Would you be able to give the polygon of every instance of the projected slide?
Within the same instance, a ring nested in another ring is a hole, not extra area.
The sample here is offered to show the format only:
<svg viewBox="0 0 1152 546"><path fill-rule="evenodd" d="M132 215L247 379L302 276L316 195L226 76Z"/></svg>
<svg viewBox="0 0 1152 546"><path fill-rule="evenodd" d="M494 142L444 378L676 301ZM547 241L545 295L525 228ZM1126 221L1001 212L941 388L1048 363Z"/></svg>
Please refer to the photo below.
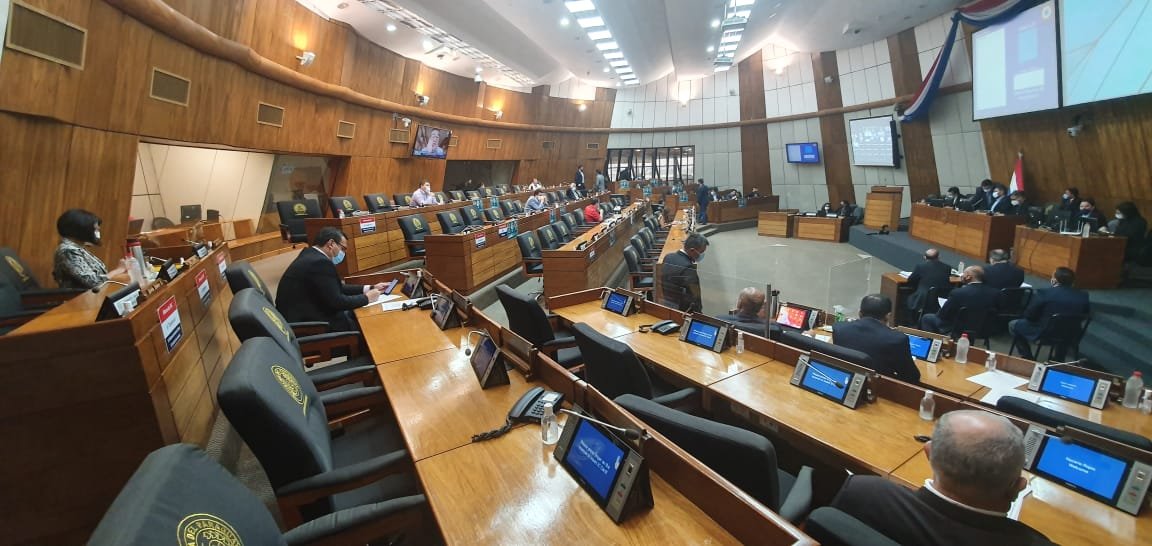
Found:
<svg viewBox="0 0 1152 546"><path fill-rule="evenodd" d="M850 135L853 160L853 164L859 166L895 166L895 141L892 117L881 117L850 120Z"/></svg>
<svg viewBox="0 0 1152 546"><path fill-rule="evenodd" d="M1061 43L1064 105L1068 106L1152 92L1152 4L1148 0L1066 0L1061 3L1062 37Z"/></svg>
<svg viewBox="0 0 1152 546"><path fill-rule="evenodd" d="M1054 1L1050 0L1022 13L1010 21L981 30L973 35L973 119L980 119L1052 109L1059 107L1057 63L1056 10Z"/></svg>

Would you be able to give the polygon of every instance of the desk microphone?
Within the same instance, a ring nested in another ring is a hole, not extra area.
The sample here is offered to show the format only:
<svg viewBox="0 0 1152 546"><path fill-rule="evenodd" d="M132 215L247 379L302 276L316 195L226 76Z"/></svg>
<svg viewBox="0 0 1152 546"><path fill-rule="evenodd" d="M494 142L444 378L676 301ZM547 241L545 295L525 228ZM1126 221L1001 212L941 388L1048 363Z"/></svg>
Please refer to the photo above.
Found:
<svg viewBox="0 0 1152 546"><path fill-rule="evenodd" d="M822 372L819 368L809 365L809 368L819 376L822 379L832 383L839 389L843 389L845 386L842 382L838 381Z"/></svg>
<svg viewBox="0 0 1152 546"><path fill-rule="evenodd" d="M99 293L104 286L108 284L116 284L127 287L130 284L122 282L109 279L102 282L96 286L90 289L92 293Z"/></svg>
<svg viewBox="0 0 1152 546"><path fill-rule="evenodd" d="M467 346L465 350L465 356L471 356L473 350L472 347L471 340L473 335L477 334L483 337L491 337L487 331L481 330L473 330L467 333L465 338Z"/></svg>
<svg viewBox="0 0 1152 546"><path fill-rule="evenodd" d="M568 409L560 408L558 411L569 414L623 434L624 438L630 440L639 441L644 435L643 431L637 429L621 427L610 424Z"/></svg>
<svg viewBox="0 0 1152 546"><path fill-rule="evenodd" d="M1058 366L1082 366L1088 364L1088 358L1082 358L1074 361L1049 363L1045 367L1050 368Z"/></svg>

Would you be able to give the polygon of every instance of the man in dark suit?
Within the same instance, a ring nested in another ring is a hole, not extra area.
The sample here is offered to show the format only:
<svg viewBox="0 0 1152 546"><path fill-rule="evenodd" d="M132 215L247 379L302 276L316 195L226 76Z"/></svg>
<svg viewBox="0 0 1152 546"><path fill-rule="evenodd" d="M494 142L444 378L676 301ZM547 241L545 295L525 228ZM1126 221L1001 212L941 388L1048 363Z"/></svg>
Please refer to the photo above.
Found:
<svg viewBox="0 0 1152 546"><path fill-rule="evenodd" d="M579 165L574 178L573 182L579 190L585 190L585 177L583 167L583 165Z"/></svg>
<svg viewBox="0 0 1152 546"><path fill-rule="evenodd" d="M1047 545L1052 544L1043 534L1007 516L1012 502L1027 483L1021 472L1024 466L1025 452L1022 432L1004 417L983 411L965 410L947 413L938 420L930 441L923 446L934 476L915 492L883 477L859 475L850 477L832 502L832 506L852 516L900 544L964 545L979 544Z"/></svg>
<svg viewBox="0 0 1152 546"><path fill-rule="evenodd" d="M347 238L336 228L328 227L322 229L315 237L310 247L303 249L285 271L277 287L276 306L288 322L309 321L327 321L332 331L358 330L350 311L376 301L385 287L384 283L366 286L344 284L335 266L344 260Z"/></svg>
<svg viewBox="0 0 1152 546"><path fill-rule="evenodd" d="M1009 196L1010 202L1011 204L1005 212L1006 215L1021 216L1029 216L1029 207L1026 196L1022 191L1014 191Z"/></svg>
<svg viewBox="0 0 1152 546"><path fill-rule="evenodd" d="M1011 208L1011 202L1007 194L1007 189L1002 185L998 184L994 186L990 195L991 202L987 209L988 213L1004 214L1009 212Z"/></svg>
<svg viewBox="0 0 1152 546"><path fill-rule="evenodd" d="M998 290L1006 288L1019 288L1024 281L1025 273L1022 269L1009 261L1008 253L1001 249L993 249L989 255L989 265L984 267L984 283Z"/></svg>
<svg viewBox="0 0 1152 546"><path fill-rule="evenodd" d="M944 197L943 207L960 208L964 198L961 194L958 187L950 187L947 191Z"/></svg>
<svg viewBox="0 0 1152 546"><path fill-rule="evenodd" d="M963 271L961 279L965 286L952 291L944 304L936 314L926 314L921 318L920 328L929 332L942 333L950 333L960 317L960 309L967 308L968 317L974 317L993 312L998 302L999 290L984 283L984 272L981 266L970 266Z"/></svg>
<svg viewBox="0 0 1152 546"><path fill-rule="evenodd" d="M1096 208L1095 200L1089 196L1081 201L1079 207L1079 216L1077 217L1078 225L1082 227L1087 222L1090 226L1090 231L1096 231L1106 226L1106 219L1102 213Z"/></svg>
<svg viewBox="0 0 1152 546"><path fill-rule="evenodd" d="M697 214L697 223L702 225L707 224L707 206L710 201L711 203L711 193L709 189L702 178L698 180L698 187L696 188Z"/></svg>
<svg viewBox="0 0 1152 546"><path fill-rule="evenodd" d="M1074 288L1075 274L1070 268L1060 267L1055 270L1051 279L1052 288L1037 292L1021 319L1014 320L1009 323L1009 329L1013 336L1013 345L1021 350L1020 357L1032 360L1031 342L1037 339L1050 316L1054 314L1071 315L1088 315L1090 311L1089 297L1087 293ZM1054 355L1057 361L1063 359L1064 347L1058 347L1058 354Z"/></svg>
<svg viewBox="0 0 1152 546"><path fill-rule="evenodd" d="M973 210L988 210L992 205L993 201L992 194L995 183L990 180L986 179L981 182L980 186L970 198L969 202Z"/></svg>
<svg viewBox="0 0 1152 546"><path fill-rule="evenodd" d="M685 239L682 249L665 257L662 263L660 278L663 305L682 311L702 312L702 303L697 264L702 258L709 244L707 238L697 233L692 233Z"/></svg>
<svg viewBox="0 0 1152 546"><path fill-rule="evenodd" d="M762 314L766 300L766 293L754 287L747 287L740 292L735 310L731 313L716 316L716 318L734 325L738 329L761 336L766 336L767 319Z"/></svg>
<svg viewBox="0 0 1152 546"><path fill-rule="evenodd" d="M907 286L915 291L907 298L907 308L916 310L925 299L930 288L936 288L936 297L946 297L951 289L951 266L940 261L938 249L930 248L924 252L924 261L915 267L907 280ZM924 301L926 312L938 309L937 301Z"/></svg>
<svg viewBox="0 0 1152 546"><path fill-rule="evenodd" d="M860 319L854 321L837 323L834 327L833 340L835 345L842 346L862 352L868 355L875 369L878 373L912 383L919 383L920 373L912 359L909 342L906 335L888 327L887 318L891 312L893 305L889 298L879 293L863 297L860 306Z"/></svg>

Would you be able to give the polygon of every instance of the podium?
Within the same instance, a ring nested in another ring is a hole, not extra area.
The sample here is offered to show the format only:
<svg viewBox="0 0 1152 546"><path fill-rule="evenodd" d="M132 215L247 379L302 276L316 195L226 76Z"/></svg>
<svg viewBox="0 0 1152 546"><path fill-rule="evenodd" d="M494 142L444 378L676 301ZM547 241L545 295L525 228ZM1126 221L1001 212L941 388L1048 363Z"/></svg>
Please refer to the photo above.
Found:
<svg viewBox="0 0 1152 546"><path fill-rule="evenodd" d="M897 228L901 212L903 188L895 186L874 186L867 197L864 222L865 226L878 229L886 225L894 232Z"/></svg>

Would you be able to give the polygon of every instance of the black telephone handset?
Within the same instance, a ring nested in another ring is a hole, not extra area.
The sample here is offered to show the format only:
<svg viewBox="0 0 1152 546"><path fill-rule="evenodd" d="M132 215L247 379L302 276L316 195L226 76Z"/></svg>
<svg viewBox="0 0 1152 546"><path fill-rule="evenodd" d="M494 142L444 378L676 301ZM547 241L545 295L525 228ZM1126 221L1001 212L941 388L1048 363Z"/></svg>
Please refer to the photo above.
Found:
<svg viewBox="0 0 1152 546"><path fill-rule="evenodd" d="M558 407L563 398L561 393L546 390L541 387L534 387L524 394L513 406L508 415L508 419L513 422L539 423L542 419L544 414L544 405L551 402L554 408Z"/></svg>
<svg viewBox="0 0 1152 546"><path fill-rule="evenodd" d="M680 323L670 320L666 320L659 322L652 325L652 331L663 335L671 334L677 332L680 328Z"/></svg>

